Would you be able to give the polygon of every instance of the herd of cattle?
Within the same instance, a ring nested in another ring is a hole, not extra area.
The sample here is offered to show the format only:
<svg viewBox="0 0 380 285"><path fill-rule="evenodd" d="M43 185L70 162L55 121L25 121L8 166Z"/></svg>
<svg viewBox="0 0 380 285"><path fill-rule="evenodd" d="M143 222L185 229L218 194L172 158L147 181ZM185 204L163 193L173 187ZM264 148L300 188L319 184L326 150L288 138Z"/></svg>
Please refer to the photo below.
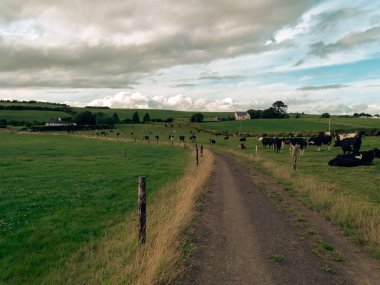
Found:
<svg viewBox="0 0 380 285"><path fill-rule="evenodd" d="M329 151L333 140L334 142L334 147L341 147L343 154L338 155L327 163L331 166L341 166L348 167L373 164L372 163L375 157L380 158L380 150L376 148L372 150L364 151L360 151L362 140L362 134L358 133L351 133L347 134L337 134L334 139L333 135L319 134L318 136L314 136L307 140L301 137L263 137L259 138L265 148L269 147L278 153L286 144L290 145L291 150L292 149L297 146L301 151L301 156L308 145L313 145L318 147L318 151L320 151L322 145L327 145Z"/></svg>

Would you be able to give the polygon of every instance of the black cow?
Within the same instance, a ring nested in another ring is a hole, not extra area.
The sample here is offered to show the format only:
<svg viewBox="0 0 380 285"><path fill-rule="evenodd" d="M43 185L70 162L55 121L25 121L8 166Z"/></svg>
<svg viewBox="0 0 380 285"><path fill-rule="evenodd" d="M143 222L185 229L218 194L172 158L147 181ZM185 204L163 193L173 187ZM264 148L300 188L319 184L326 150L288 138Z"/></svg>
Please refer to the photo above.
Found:
<svg viewBox="0 0 380 285"><path fill-rule="evenodd" d="M285 141L283 140L285 139L276 137L274 138L273 139L273 146L274 152L279 153L281 149L282 145L282 143Z"/></svg>
<svg viewBox="0 0 380 285"><path fill-rule="evenodd" d="M209 143L212 144L216 144L216 141L213 139L209 139Z"/></svg>
<svg viewBox="0 0 380 285"><path fill-rule="evenodd" d="M150 141L150 137L149 136L145 136L144 135L143 140L147 140L149 142Z"/></svg>
<svg viewBox="0 0 380 285"><path fill-rule="evenodd" d="M266 149L268 145L270 148L273 144L273 138L267 137L262 137L258 139L261 140L264 148Z"/></svg>
<svg viewBox="0 0 380 285"><path fill-rule="evenodd" d="M371 165L373 161L374 158L380 158L380 150L376 148L373 150L365 151L354 154L353 153L349 154L338 155L327 163L331 166L335 166L352 167L363 165Z"/></svg>
<svg viewBox="0 0 380 285"><path fill-rule="evenodd" d="M307 147L307 143L306 139L305 139L301 137L290 137L285 140L285 143L288 143L290 146L292 151L297 145L300 149L300 154L303 155L304 153L305 148Z"/></svg>
<svg viewBox="0 0 380 285"><path fill-rule="evenodd" d="M159 136L157 135L155 135L156 142L157 144L159 140Z"/></svg>
<svg viewBox="0 0 380 285"><path fill-rule="evenodd" d="M229 136L225 136L224 139L224 140L228 140L229 138Z"/></svg>
<svg viewBox="0 0 380 285"><path fill-rule="evenodd" d="M321 144L322 145L328 145L328 149L330 149L331 144L332 140L332 136L331 135L319 134L321 135L311 137L308 141L309 146L310 145L314 145L318 147L318 151L320 151Z"/></svg>
<svg viewBox="0 0 380 285"><path fill-rule="evenodd" d="M341 147L344 154L352 152L353 153L357 153L361 150L360 149L362 143L362 139L361 136L359 136L351 138L346 138L342 140L341 141L337 135L337 139L336 142L334 146L339 146Z"/></svg>
<svg viewBox="0 0 380 285"><path fill-rule="evenodd" d="M179 140L183 142L185 141L185 136L179 136Z"/></svg>
<svg viewBox="0 0 380 285"><path fill-rule="evenodd" d="M215 132L215 136L221 136L223 134L221 132L217 132L216 134Z"/></svg>
<svg viewBox="0 0 380 285"><path fill-rule="evenodd" d="M246 137L240 137L239 141L241 142L245 142L246 141Z"/></svg>

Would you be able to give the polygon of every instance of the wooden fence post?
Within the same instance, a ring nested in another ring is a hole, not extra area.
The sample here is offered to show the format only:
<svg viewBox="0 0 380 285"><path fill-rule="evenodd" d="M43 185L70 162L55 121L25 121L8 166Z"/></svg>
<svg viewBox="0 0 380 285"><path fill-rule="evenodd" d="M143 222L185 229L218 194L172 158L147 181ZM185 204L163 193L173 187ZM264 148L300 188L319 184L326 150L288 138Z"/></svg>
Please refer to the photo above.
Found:
<svg viewBox="0 0 380 285"><path fill-rule="evenodd" d="M140 176L138 180L138 199L139 219L139 235L138 239L140 244L144 244L146 240L146 177L144 176Z"/></svg>
<svg viewBox="0 0 380 285"><path fill-rule="evenodd" d="M198 148L198 145L196 145L196 163L197 167L199 163Z"/></svg>
<svg viewBox="0 0 380 285"><path fill-rule="evenodd" d="M293 170L296 170L297 166L297 154L299 147L297 144L296 146L292 148L292 156Z"/></svg>

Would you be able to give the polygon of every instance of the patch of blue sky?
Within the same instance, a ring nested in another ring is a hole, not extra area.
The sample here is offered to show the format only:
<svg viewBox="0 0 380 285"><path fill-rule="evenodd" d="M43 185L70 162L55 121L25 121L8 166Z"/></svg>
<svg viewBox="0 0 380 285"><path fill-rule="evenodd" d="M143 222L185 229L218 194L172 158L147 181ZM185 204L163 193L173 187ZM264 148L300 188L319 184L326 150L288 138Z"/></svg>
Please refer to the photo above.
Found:
<svg viewBox="0 0 380 285"><path fill-rule="evenodd" d="M288 84L297 88L307 86L321 86L338 84L347 85L357 82L376 79L380 79L380 54L371 59L368 59L349 63L319 67L285 72L265 73L257 76L263 84L281 83L280 82Z"/></svg>

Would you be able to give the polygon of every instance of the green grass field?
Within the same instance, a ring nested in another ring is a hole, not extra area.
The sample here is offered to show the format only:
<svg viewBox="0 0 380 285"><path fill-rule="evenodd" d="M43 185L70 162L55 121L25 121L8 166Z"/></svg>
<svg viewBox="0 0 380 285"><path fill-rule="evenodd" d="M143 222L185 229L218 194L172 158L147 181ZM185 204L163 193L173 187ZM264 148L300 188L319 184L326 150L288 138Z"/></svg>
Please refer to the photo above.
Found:
<svg viewBox="0 0 380 285"><path fill-rule="evenodd" d="M279 133L286 135L291 132L292 133L318 132L322 131L325 132L329 130L329 119L325 119L314 116L306 116L308 117L296 119L292 118L288 119L263 119L239 121L211 122L199 125L203 128L217 130L222 132L235 133L252 133L259 136L265 133L270 134ZM369 128L380 128L380 119L375 119L349 118L332 116L331 119L331 130L344 129Z"/></svg>
<svg viewBox="0 0 380 285"><path fill-rule="evenodd" d="M27 110L0 110L0 119L6 119L7 121L11 120L22 121L27 121L32 122L36 121L40 122L41 121L45 122L50 120L51 119L70 117L71 115L64 112L53 111L49 111Z"/></svg>
<svg viewBox="0 0 380 285"><path fill-rule="evenodd" d="M137 201L137 176L147 175L148 202L164 184L182 174L189 155L184 149L152 144L139 145L131 143L80 138L72 136L48 135L0 134L0 197L0 283L11 284L41 284L49 272L57 270L63 271L70 257L84 247L90 244L94 246L110 227L123 221L127 215L136 209ZM126 148L126 157L123 156Z"/></svg>

